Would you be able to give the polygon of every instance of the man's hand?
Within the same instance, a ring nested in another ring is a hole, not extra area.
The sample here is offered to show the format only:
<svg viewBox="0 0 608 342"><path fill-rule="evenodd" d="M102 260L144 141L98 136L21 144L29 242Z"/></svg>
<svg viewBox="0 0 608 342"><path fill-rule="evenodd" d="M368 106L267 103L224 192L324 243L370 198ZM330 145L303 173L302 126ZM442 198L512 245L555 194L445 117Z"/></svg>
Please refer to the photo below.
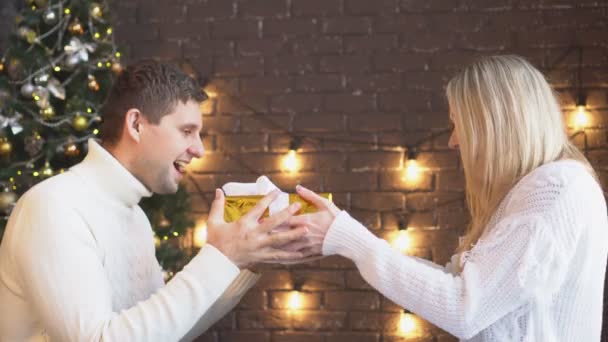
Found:
<svg viewBox="0 0 608 342"><path fill-rule="evenodd" d="M266 196L251 210L237 221L227 224L224 219L224 193L217 188L215 199L212 203L207 224L207 242L219 250L240 268L246 268L256 263L271 262L279 262L283 260L292 260L302 258L304 254L298 251L289 251L278 248L303 238L307 232L307 227L300 227L282 232L272 232L273 228L289 220L300 208L299 203L294 203L284 210L264 220L259 220L267 208L279 194L278 190ZM306 249L311 246L304 244Z"/></svg>

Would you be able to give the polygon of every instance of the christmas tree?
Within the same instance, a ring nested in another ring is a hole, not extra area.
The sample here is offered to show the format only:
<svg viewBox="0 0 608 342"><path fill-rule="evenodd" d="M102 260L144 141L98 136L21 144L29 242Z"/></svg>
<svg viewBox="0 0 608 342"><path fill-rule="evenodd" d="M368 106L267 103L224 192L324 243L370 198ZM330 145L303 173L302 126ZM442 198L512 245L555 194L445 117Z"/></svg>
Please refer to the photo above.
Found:
<svg viewBox="0 0 608 342"><path fill-rule="evenodd" d="M82 160L86 152L87 140L99 134L100 108L114 77L122 72L121 53L115 43L107 2L96 2L81 0L26 0L23 8L16 18L16 25L0 63L0 239L11 211L20 195L37 183L65 170ZM188 261L189 253L180 246L180 239L193 224L187 214L189 207L189 198L183 187L173 196L154 196L141 203L150 220L157 238L157 257L169 276L178 270Z"/></svg>

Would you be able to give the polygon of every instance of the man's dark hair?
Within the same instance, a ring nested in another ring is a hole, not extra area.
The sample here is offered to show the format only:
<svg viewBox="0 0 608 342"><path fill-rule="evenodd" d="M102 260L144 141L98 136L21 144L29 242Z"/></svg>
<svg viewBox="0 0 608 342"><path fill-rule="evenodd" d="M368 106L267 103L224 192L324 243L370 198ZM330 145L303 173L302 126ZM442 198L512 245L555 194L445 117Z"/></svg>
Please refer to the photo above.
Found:
<svg viewBox="0 0 608 342"><path fill-rule="evenodd" d="M142 60L127 67L115 80L101 109L102 117L100 136L104 144L113 145L119 141L124 123L125 114L129 109L136 108L152 123L158 124L164 115L170 113L179 101L185 103L191 100L201 102L207 98L197 81L183 71L176 65L170 63L151 60Z"/></svg>

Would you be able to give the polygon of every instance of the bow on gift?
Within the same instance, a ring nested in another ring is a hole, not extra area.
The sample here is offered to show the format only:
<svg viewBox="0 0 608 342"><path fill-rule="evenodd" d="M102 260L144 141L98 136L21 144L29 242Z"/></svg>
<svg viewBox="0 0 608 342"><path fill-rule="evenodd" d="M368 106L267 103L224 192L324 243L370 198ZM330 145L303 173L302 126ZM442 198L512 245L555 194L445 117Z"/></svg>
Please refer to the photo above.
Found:
<svg viewBox="0 0 608 342"><path fill-rule="evenodd" d="M91 53L96 49L96 45L91 43L82 43L77 37L72 37L68 45L65 46L64 49L67 54L66 63L69 66L73 66L77 64L81 61L83 62L87 62L89 58L89 53Z"/></svg>
<svg viewBox="0 0 608 342"><path fill-rule="evenodd" d="M9 118L2 115L0 115L0 129L3 129L10 126L11 130L14 135L19 134L22 130L23 132L23 128L19 122L22 117L21 113L16 113L15 115Z"/></svg>

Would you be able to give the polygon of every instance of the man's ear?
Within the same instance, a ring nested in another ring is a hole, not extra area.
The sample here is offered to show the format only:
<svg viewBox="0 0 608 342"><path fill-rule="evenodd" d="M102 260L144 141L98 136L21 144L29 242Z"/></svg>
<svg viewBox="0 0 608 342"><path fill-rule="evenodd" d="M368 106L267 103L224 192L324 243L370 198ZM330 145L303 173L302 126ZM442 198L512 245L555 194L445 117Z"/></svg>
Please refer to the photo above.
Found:
<svg viewBox="0 0 608 342"><path fill-rule="evenodd" d="M136 142L140 142L141 134L143 130L145 118L142 114L139 109L132 108L127 111L125 118L125 132L129 138Z"/></svg>

